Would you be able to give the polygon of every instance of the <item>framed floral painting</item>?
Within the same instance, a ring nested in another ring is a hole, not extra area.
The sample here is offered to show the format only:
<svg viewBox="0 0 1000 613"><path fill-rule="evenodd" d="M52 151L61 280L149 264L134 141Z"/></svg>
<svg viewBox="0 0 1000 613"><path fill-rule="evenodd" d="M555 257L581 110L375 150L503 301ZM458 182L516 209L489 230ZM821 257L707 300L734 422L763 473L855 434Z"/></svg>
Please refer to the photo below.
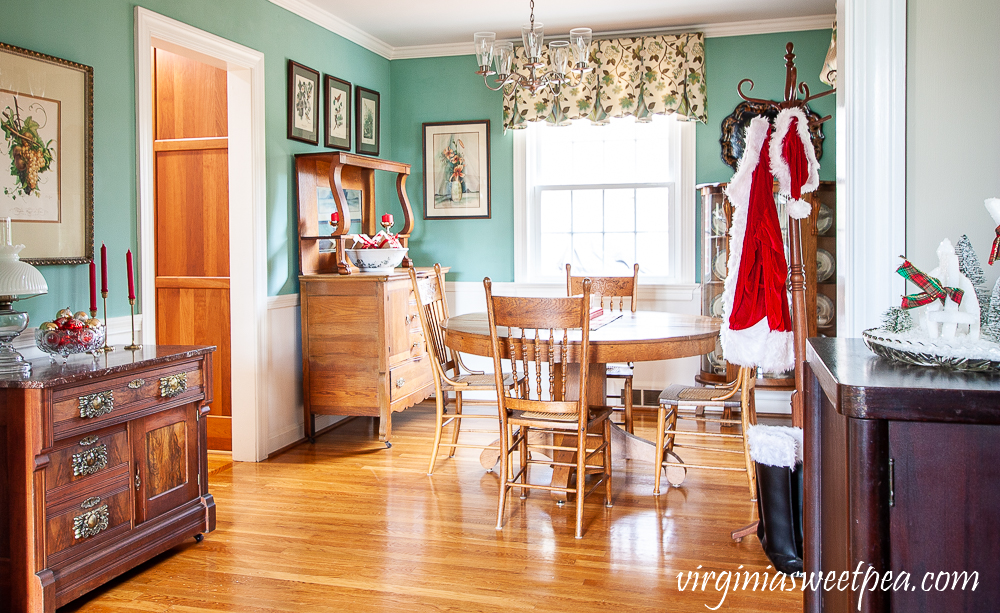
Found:
<svg viewBox="0 0 1000 613"><path fill-rule="evenodd" d="M93 209L93 67L0 43L0 166L0 218L11 218L14 244L25 244L19 259L35 264L81 264L90 261L94 254Z"/></svg>
<svg viewBox="0 0 1000 613"><path fill-rule="evenodd" d="M358 86L355 88L356 150L358 154L379 155L380 135L380 94L373 90Z"/></svg>
<svg viewBox="0 0 1000 613"><path fill-rule="evenodd" d="M318 116L320 92L319 85L319 72L289 59L288 66L287 138L315 145L319 144L319 120Z"/></svg>
<svg viewBox="0 0 1000 613"><path fill-rule="evenodd" d="M329 148L350 151L351 147L351 83L329 75L324 75L324 90L325 94L324 115L324 145Z"/></svg>
<svg viewBox="0 0 1000 613"><path fill-rule="evenodd" d="M424 210L424 219L451 219L490 218L490 120L475 121L423 123Z"/></svg>

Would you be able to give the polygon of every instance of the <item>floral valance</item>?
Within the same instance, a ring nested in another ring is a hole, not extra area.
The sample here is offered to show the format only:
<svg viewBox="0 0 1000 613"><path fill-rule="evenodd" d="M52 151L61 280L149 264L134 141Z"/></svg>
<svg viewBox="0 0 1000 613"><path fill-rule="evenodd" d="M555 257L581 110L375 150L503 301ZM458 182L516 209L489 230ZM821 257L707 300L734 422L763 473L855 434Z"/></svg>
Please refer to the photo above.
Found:
<svg viewBox="0 0 1000 613"><path fill-rule="evenodd" d="M676 113L688 120L707 121L704 55L704 33L696 33L626 38L594 41L591 50L591 65L595 70L586 74L578 86L564 86L557 98L548 88L533 95L522 89L509 86L504 90L504 128L526 128L526 122L544 121L561 126L574 119L587 118L596 123L605 123L612 117L634 116L641 121L650 119L651 115ZM524 47L516 47L513 70L526 77ZM550 66L546 49L543 61Z"/></svg>

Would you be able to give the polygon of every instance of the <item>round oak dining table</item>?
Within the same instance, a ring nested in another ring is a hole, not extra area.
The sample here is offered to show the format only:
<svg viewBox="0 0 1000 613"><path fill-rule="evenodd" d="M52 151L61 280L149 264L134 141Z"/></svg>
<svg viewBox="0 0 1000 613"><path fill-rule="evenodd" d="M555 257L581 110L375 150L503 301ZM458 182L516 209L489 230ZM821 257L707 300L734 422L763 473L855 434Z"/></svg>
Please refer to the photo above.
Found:
<svg viewBox="0 0 1000 613"><path fill-rule="evenodd" d="M662 360L703 355L715 349L721 325L721 319L703 316L651 311L624 311L620 317L590 332L590 365L586 385L587 397L601 399L591 404L601 405L605 404L606 364L616 362L637 362ZM484 312L475 312L452 317L442 322L445 333L445 344L453 350L479 356L492 356L488 315ZM618 457L655 462L655 449L653 443L629 433L616 425L612 426L612 454ZM488 469L495 464L499 455L498 450L486 449L481 457L481 464ZM668 481L677 486L684 479L684 470L668 471ZM506 328L498 328L502 357L507 358ZM568 475L557 475L560 471L554 471L553 481L568 479Z"/></svg>

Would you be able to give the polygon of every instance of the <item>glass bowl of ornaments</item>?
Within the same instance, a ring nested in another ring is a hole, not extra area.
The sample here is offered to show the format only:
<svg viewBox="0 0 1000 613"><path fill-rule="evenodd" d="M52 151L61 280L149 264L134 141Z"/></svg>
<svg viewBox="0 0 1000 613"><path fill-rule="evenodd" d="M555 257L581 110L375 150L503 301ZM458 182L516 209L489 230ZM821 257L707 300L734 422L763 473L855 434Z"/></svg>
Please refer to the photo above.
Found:
<svg viewBox="0 0 1000 613"><path fill-rule="evenodd" d="M345 253L354 265L362 272L387 273L392 271L400 265L408 250L402 246L396 237L386 232L381 232L370 238L364 234L354 235L354 248L345 249Z"/></svg>
<svg viewBox="0 0 1000 613"><path fill-rule="evenodd" d="M73 314L68 308L58 312L55 320L42 323L35 332L35 341L38 348L49 355L51 362L56 363L56 356L62 356L64 364L70 355L89 353L96 358L105 341L106 328L99 319L90 317L84 310Z"/></svg>

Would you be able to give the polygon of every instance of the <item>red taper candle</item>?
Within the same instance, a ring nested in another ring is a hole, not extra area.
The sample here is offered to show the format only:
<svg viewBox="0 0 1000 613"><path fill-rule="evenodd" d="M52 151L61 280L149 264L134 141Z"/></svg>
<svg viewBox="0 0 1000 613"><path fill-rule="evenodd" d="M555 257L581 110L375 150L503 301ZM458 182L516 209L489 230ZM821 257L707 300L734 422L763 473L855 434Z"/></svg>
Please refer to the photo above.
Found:
<svg viewBox="0 0 1000 613"><path fill-rule="evenodd" d="M126 256L128 284L128 299L131 301L135 299L132 255L130 250L128 250Z"/></svg>
<svg viewBox="0 0 1000 613"><path fill-rule="evenodd" d="M107 253L106 247L102 242L101 253L101 293L108 293L108 276Z"/></svg>
<svg viewBox="0 0 1000 613"><path fill-rule="evenodd" d="M392 214L385 213L381 218L382 222L391 226L393 223L393 218Z"/></svg>
<svg viewBox="0 0 1000 613"><path fill-rule="evenodd" d="M97 311L97 298L96 275L96 265L92 260L89 264L89 279L90 283L89 287L90 291L90 309L93 313Z"/></svg>

